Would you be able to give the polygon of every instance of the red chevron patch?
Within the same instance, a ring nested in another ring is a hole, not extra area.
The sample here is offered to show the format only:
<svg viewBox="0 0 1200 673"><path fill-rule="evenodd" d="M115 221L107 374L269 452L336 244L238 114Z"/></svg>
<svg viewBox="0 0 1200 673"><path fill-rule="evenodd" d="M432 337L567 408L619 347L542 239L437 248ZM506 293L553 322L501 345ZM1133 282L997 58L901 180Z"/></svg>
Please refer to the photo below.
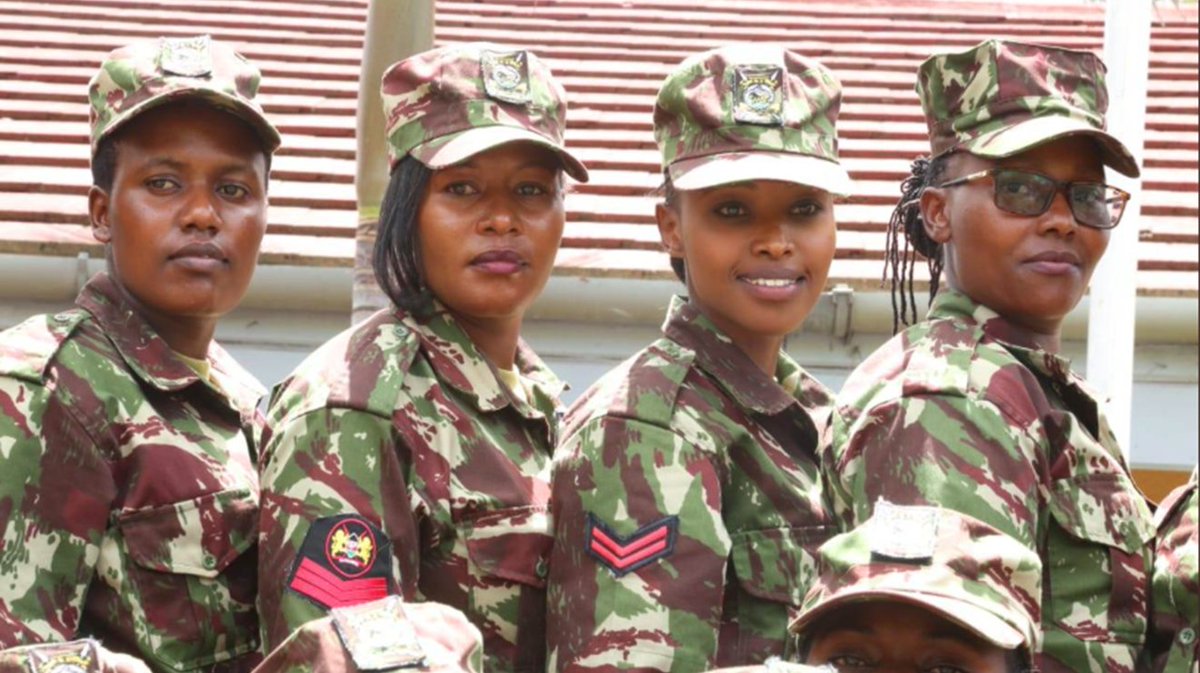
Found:
<svg viewBox="0 0 1200 673"><path fill-rule="evenodd" d="M678 516L671 516L652 523L625 537L620 536L589 512L585 537L588 553L618 577L625 575L673 553L677 536Z"/></svg>

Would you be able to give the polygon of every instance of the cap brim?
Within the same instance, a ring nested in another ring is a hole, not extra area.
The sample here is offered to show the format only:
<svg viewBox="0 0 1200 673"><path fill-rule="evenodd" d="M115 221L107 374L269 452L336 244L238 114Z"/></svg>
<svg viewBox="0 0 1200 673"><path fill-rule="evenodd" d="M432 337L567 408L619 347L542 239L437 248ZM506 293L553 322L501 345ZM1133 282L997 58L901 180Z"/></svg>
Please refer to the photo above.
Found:
<svg viewBox="0 0 1200 673"><path fill-rule="evenodd" d="M277 129L265 118L261 112L237 98L212 89L198 87L194 88L174 90L149 99L126 111L119 123L107 127L104 131L104 136L108 137L131 122L143 113L166 104L186 100L197 100L210 104L214 107L234 115L251 126L265 143L265 149L272 153L281 145L281 137Z"/></svg>
<svg viewBox="0 0 1200 673"><path fill-rule="evenodd" d="M900 590L864 589L859 591L851 590L842 592L804 612L789 625L789 630L794 633L800 633L835 609L851 604L873 601L894 601L929 609L985 641L1007 650L1021 646L1034 647L1021 631L994 613L971 603L940 595Z"/></svg>
<svg viewBox="0 0 1200 673"><path fill-rule="evenodd" d="M468 129L437 138L413 148L410 153L424 165L433 169L445 168L465 161L477 154L510 142L527 141L548 148L557 154L565 172L578 182L585 183L590 179L586 167L576 158L564 149L546 138L526 129L510 126L496 125Z"/></svg>
<svg viewBox="0 0 1200 673"><path fill-rule="evenodd" d="M704 189L727 184L757 180L783 181L817 188L839 196L849 196L853 190L853 182L844 168L837 163L816 157L780 152L753 151L703 156L676 162L668 167L673 186L681 191Z"/></svg>
<svg viewBox="0 0 1200 673"><path fill-rule="evenodd" d="M1133 179L1140 175L1140 168L1130 151L1115 137L1090 125L1085 121L1060 115L1047 115L1032 118L1012 126L1002 128L962 144L960 148L978 156L989 158L1004 158L1020 153L1049 142L1071 136L1086 136L1095 140L1103 155L1104 164Z"/></svg>

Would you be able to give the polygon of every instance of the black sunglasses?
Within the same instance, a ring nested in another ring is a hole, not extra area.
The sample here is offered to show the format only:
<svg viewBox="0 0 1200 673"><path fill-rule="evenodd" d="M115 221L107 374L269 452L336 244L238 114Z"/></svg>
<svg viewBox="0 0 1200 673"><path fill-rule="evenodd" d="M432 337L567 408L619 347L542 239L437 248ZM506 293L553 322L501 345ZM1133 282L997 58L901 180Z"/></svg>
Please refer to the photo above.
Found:
<svg viewBox="0 0 1200 673"><path fill-rule="evenodd" d="M1100 182L1061 182L1040 174L1007 168L993 168L971 174L943 183L939 187L954 187L989 176L993 178L995 206L1007 212L1030 217L1041 215L1048 210L1056 194L1065 191L1071 212L1079 224L1098 229L1110 229L1116 227L1122 216L1130 196L1128 192Z"/></svg>

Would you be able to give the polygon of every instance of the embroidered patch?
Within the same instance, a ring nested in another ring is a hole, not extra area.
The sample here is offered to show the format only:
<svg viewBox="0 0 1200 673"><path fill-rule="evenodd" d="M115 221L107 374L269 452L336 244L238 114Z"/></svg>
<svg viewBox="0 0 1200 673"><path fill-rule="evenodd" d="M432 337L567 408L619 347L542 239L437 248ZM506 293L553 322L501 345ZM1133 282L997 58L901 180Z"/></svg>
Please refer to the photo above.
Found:
<svg viewBox="0 0 1200 673"><path fill-rule="evenodd" d="M424 666L426 658L413 625L409 619L399 596L394 595L378 600L354 606L331 609L331 614L335 629L358 669L364 671L417 667Z"/></svg>
<svg viewBox="0 0 1200 673"><path fill-rule="evenodd" d="M763 125L783 125L783 68L770 66L737 67L734 72L733 89L733 117L736 122Z"/></svg>
<svg viewBox="0 0 1200 673"><path fill-rule="evenodd" d="M84 639L52 645L47 645L30 649L27 662L30 673L91 673L100 670L97 654L96 640Z"/></svg>
<svg viewBox="0 0 1200 673"><path fill-rule="evenodd" d="M380 529L357 515L341 515L318 519L308 530L289 577L288 588L325 608L352 606L382 598L394 593L390 569L391 563L391 547L389 539Z"/></svg>
<svg viewBox="0 0 1200 673"><path fill-rule="evenodd" d="M485 91L489 97L508 103L524 105L530 101L530 86L528 72L528 57L525 51L503 52L484 51L481 60Z"/></svg>
<svg viewBox="0 0 1200 673"><path fill-rule="evenodd" d="M188 77L202 77L210 74L213 67L210 49L211 40L208 34L189 38L162 38L160 47L159 62L161 70L165 73Z"/></svg>
<svg viewBox="0 0 1200 673"><path fill-rule="evenodd" d="M902 506L880 499L876 504L868 529L872 554L890 559L922 562L931 560L937 545L938 530L941 512L939 507L925 506Z"/></svg>
<svg viewBox="0 0 1200 673"><path fill-rule="evenodd" d="M643 527L625 538L618 535L589 512L585 534L586 552L611 571L617 578L670 555L674 551L678 528L678 516L670 516Z"/></svg>

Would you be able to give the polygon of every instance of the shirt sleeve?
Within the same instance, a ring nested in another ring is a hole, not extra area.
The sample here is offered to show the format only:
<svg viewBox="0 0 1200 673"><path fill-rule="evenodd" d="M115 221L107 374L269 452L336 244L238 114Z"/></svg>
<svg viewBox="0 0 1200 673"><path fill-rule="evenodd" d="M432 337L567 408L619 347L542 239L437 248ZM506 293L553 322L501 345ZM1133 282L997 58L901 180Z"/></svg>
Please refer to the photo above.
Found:
<svg viewBox="0 0 1200 673"><path fill-rule="evenodd" d="M559 447L564 458L556 465L552 495L556 538L551 560L547 602L548 644L552 671L613 670L694 671L712 669L717 649L731 542L721 514L723 469L714 456L667 429L631 419L604 417L591 421Z"/></svg>
<svg viewBox="0 0 1200 673"><path fill-rule="evenodd" d="M87 590L92 581L116 491L111 471L92 440L64 404L44 386L9 377L0 377L0 580L0 649L35 643L72 640L76 635Z"/></svg>
<svg viewBox="0 0 1200 673"><path fill-rule="evenodd" d="M834 503L840 518L852 528L869 518L879 498L901 505L939 505L972 517L1010 535L1031 549L1037 549L1040 529L1039 504L1047 501L1045 453L1039 439L1040 428L1015 421L993 404L956 394L928 394L907 396L868 408L847 426L844 415L836 414L832 458L825 467L833 470Z"/></svg>
<svg viewBox="0 0 1200 673"><path fill-rule="evenodd" d="M390 593L412 594L404 588L415 585L416 577L402 577L401 567L415 568L419 542L409 504L404 467L399 457L390 418L352 409L322 408L285 420L272 429L262 459L260 528L259 610L264 632L264 650L270 652L305 623L325 616L328 607L365 602ZM402 565L400 557L411 559Z"/></svg>

